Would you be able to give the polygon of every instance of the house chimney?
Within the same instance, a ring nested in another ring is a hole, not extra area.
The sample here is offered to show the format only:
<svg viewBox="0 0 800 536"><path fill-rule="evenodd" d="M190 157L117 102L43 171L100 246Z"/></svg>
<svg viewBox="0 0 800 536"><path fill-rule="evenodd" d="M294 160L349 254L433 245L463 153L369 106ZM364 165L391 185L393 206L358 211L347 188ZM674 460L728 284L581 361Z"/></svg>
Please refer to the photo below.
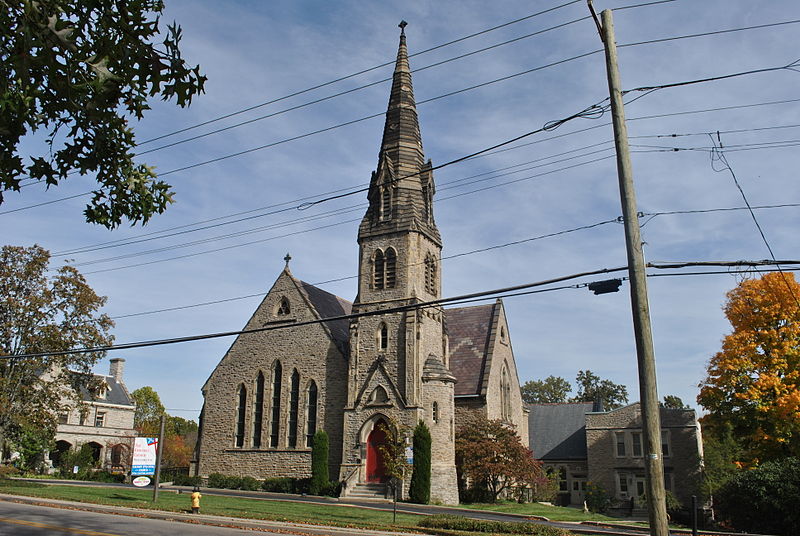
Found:
<svg viewBox="0 0 800 536"><path fill-rule="evenodd" d="M123 375L125 359L121 358L114 358L110 360L109 376L113 377L118 383L123 383L122 379Z"/></svg>

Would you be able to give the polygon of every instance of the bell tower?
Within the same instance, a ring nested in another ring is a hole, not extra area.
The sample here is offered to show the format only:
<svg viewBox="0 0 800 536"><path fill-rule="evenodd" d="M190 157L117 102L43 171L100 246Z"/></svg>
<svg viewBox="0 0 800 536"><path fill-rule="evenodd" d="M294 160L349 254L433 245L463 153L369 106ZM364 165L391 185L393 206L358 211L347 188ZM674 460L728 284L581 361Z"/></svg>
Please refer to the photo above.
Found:
<svg viewBox="0 0 800 536"><path fill-rule="evenodd" d="M353 313L375 313L351 321L347 403L345 411L342 479L375 482L385 478L375 464L366 462L375 457L375 430L381 423L395 423L403 434L410 433L420 420L425 421L433 434L431 497L452 505L458 501L454 456L454 412L453 389L455 378L449 373L443 311L439 306L414 308L415 304L439 298L441 293L441 237L434 220L432 199L435 192L431 162L425 160L413 90L403 20L400 24L401 34L377 166L371 177L368 193L369 206L359 226L359 271L358 294L353 305ZM410 478L410 470L405 479L406 487ZM400 311L391 311L399 307L409 307Z"/></svg>

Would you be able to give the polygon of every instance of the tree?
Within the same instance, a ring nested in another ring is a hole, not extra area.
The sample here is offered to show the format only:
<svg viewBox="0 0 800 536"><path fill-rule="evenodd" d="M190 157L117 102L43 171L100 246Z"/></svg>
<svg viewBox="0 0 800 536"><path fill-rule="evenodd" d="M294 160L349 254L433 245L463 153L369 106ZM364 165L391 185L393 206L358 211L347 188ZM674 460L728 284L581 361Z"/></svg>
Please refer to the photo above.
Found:
<svg viewBox="0 0 800 536"><path fill-rule="evenodd" d="M40 443L53 437L57 423L57 413L66 411L80 399L80 389L97 389L91 367L103 356L104 352L77 353L31 358L18 358L14 356L51 351L62 351L80 347L102 347L114 342L110 332L114 322L100 311L107 299L94 292L75 268L63 265L48 279L50 252L38 246L24 247L4 246L0 254L0 447L4 441L30 441L32 429L46 435L35 439Z"/></svg>
<svg viewBox="0 0 800 536"><path fill-rule="evenodd" d="M521 392L523 401L528 404L541 403L563 403L567 401L567 397L572 389L568 381L561 377L556 377L552 375L543 380L531 380L526 382L521 388Z"/></svg>
<svg viewBox="0 0 800 536"><path fill-rule="evenodd" d="M489 491L489 500L496 501L502 492L508 488L530 486L535 488L547 483L547 478L543 471L540 463L534 460L532 452L523 445L519 436L514 429L500 420L490 420L479 417L460 428L456 440L456 459L460 466L460 474L468 479L473 488L481 488Z"/></svg>
<svg viewBox="0 0 800 536"><path fill-rule="evenodd" d="M160 416L168 416L157 392L151 386L144 386L135 390L131 393L131 397L136 405L134 417L134 428L138 431L140 435L153 436L158 434L160 429Z"/></svg>
<svg viewBox="0 0 800 536"><path fill-rule="evenodd" d="M747 446L744 462L755 462L800 454L800 304L800 287L791 273L769 273L758 279L746 279L728 293L724 311L734 330L722 340L722 348L709 360L706 377L701 384L697 402L709 411L707 419L712 426L727 422L732 426L734 436Z"/></svg>
<svg viewBox="0 0 800 536"><path fill-rule="evenodd" d="M407 430L403 429L392 418L388 423L384 421L379 422L378 428L385 433L385 442L377 446L384 466L385 474L391 479L391 483L395 499L397 499L397 486L403 479L408 466L405 449L406 444Z"/></svg>
<svg viewBox="0 0 800 536"><path fill-rule="evenodd" d="M42 181L48 188L57 185L73 173L92 174L99 185L84 212L87 221L112 228L127 220L146 223L153 214L161 213L172 200L171 185L159 180L152 168L134 161L134 133L128 122L129 117L142 118L152 97L170 100L185 108L203 89L206 77L185 63L180 53L181 28L176 24L169 25L163 42L158 46L160 15L164 8L163 0L96 0L90 3L73 0L7 0L0 8L0 182L0 205L4 191L20 189L20 181L28 177ZM40 154L30 154L28 163L18 149L21 144L35 143L41 140L44 144Z"/></svg>
<svg viewBox="0 0 800 536"><path fill-rule="evenodd" d="M409 492L409 497L412 503L427 504L430 502L431 478L431 454L432 440L430 431L423 421L420 420L414 431L413 438L413 466Z"/></svg>
<svg viewBox="0 0 800 536"><path fill-rule="evenodd" d="M628 395L626 386L614 383L609 380L604 380L589 370L580 370L576 377L576 383L578 387L578 394L571 400L574 402L601 402L605 410L609 410L619 408L628 401Z"/></svg>
<svg viewBox="0 0 800 536"><path fill-rule="evenodd" d="M680 397L673 395L666 395L663 400L660 404L661 407L668 409L691 409L688 405L684 404L684 403Z"/></svg>
<svg viewBox="0 0 800 536"><path fill-rule="evenodd" d="M736 531L789 536L800 536L800 511L797 507L797 499L800 495L800 458L788 457L764 463L758 468L740 472L726 483L718 492L715 498L715 509L719 519L728 522Z"/></svg>
<svg viewBox="0 0 800 536"><path fill-rule="evenodd" d="M313 495L320 495L324 493L329 485L329 472L328 461L329 445L327 433L323 430L318 430L314 435L312 439L311 468L312 474L309 491Z"/></svg>

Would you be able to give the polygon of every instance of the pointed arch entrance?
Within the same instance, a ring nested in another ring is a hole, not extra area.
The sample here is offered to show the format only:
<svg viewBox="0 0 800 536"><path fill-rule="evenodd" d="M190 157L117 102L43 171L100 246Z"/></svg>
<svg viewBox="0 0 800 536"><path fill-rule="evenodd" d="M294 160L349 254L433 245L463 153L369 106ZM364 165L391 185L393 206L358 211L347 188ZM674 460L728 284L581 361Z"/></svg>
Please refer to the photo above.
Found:
<svg viewBox="0 0 800 536"><path fill-rule="evenodd" d="M366 476L367 482L376 483L382 483L388 481L385 465L379 448L386 443L387 438L385 428L388 425L384 419L380 419L376 421L372 430L367 437Z"/></svg>

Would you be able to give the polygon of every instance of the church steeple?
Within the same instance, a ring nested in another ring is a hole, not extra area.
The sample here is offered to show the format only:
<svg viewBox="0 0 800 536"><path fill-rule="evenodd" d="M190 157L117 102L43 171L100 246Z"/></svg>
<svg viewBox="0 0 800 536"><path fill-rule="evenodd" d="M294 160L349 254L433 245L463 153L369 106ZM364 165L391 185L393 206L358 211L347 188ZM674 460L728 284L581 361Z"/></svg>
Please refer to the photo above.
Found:
<svg viewBox="0 0 800 536"><path fill-rule="evenodd" d="M359 239L393 232L410 231L421 232L438 245L442 243L433 218L432 199L435 190L430 161L426 162L423 150L418 117L414 98L405 31L406 22L402 20L400 40L376 171L372 174L368 196L370 204L359 230Z"/></svg>

